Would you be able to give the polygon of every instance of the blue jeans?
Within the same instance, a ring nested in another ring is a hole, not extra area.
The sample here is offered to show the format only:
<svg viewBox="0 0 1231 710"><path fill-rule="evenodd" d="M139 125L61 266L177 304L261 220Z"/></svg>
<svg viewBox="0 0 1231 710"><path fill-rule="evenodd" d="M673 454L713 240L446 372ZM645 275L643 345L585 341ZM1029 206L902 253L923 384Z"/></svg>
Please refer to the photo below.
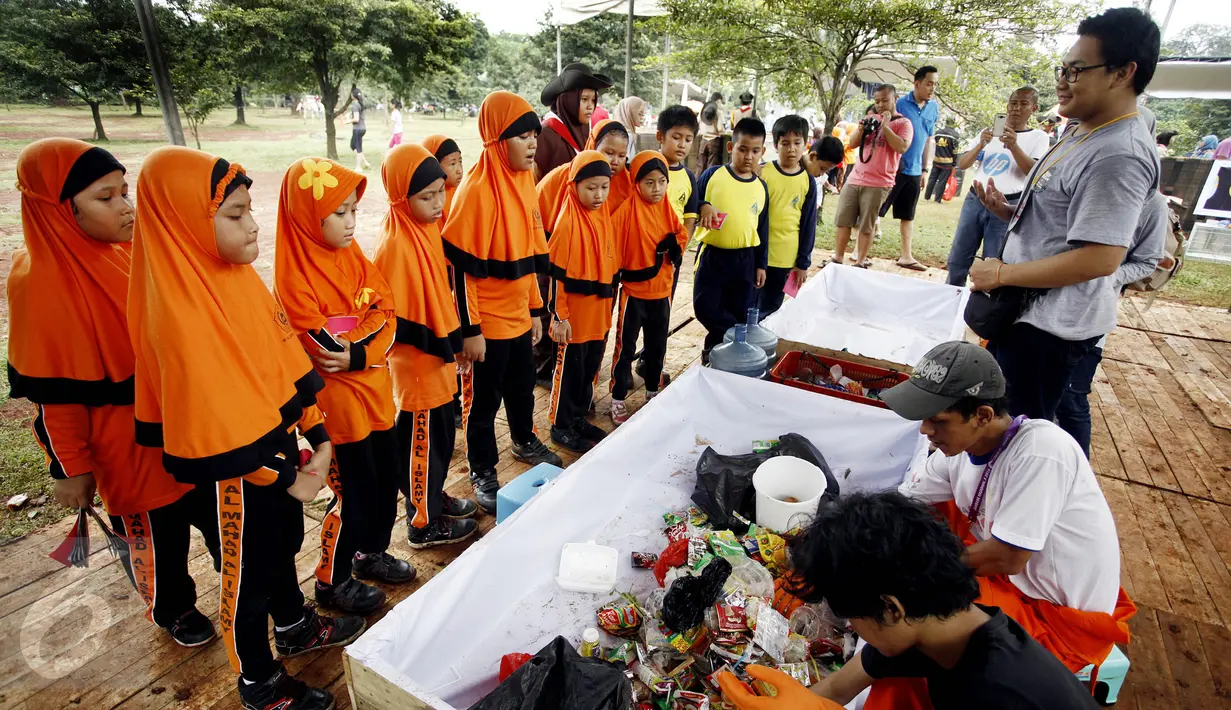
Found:
<svg viewBox="0 0 1231 710"><path fill-rule="evenodd" d="M1092 381L1103 354L1103 348L1094 347L1082 357L1073 371L1068 385L1056 410L1056 423L1076 440L1089 459L1092 424L1088 397L1092 389Z"/></svg>
<svg viewBox="0 0 1231 710"><path fill-rule="evenodd" d="M984 257L1001 255L1008 224L993 214L983 206L976 194L971 190L964 201L948 259L948 274L947 281L950 285L965 286L968 274L981 243Z"/></svg>

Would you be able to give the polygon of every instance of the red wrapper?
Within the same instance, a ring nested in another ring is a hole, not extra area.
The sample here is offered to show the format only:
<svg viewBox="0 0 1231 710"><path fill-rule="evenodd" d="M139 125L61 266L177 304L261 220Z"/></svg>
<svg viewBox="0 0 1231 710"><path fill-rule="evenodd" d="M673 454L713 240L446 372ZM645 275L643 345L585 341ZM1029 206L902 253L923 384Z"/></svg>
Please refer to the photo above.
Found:
<svg viewBox="0 0 1231 710"><path fill-rule="evenodd" d="M748 630L746 611L744 607L731 606L723 603L716 603L715 608L718 618L718 627L720 632L727 633L735 633L744 632Z"/></svg>
<svg viewBox="0 0 1231 710"><path fill-rule="evenodd" d="M664 531L664 533L670 543L674 543L680 540L688 538L688 530L686 522L680 522L668 526Z"/></svg>
<svg viewBox="0 0 1231 710"><path fill-rule="evenodd" d="M533 655L524 653L511 653L503 656L501 660L499 672L499 681L503 683L513 672L532 659Z"/></svg>
<svg viewBox="0 0 1231 710"><path fill-rule="evenodd" d="M636 606L624 601L615 601L601 607L597 612L598 623L600 627L608 633L615 636L631 636L639 630L641 622Z"/></svg>
<svg viewBox="0 0 1231 710"><path fill-rule="evenodd" d="M647 569L653 569L658 561L658 555L652 553L636 552L631 553L632 564L634 568Z"/></svg>
<svg viewBox="0 0 1231 710"><path fill-rule="evenodd" d="M669 569L683 565L687 561L688 547L687 537L673 542L663 551L654 567L654 574L660 587L664 586L666 573Z"/></svg>

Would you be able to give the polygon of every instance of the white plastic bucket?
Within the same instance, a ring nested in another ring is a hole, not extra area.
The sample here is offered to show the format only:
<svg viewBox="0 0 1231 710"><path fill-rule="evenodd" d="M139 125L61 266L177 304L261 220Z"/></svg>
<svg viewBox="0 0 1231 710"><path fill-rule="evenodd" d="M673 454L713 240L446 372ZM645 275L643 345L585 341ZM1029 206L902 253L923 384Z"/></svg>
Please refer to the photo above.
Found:
<svg viewBox="0 0 1231 710"><path fill-rule="evenodd" d="M784 532L793 528L806 526L815 514L821 497L827 488L827 481L823 471L812 463L793 456L779 456L770 459L759 466L753 476L753 485L756 492L756 524L776 532Z"/></svg>

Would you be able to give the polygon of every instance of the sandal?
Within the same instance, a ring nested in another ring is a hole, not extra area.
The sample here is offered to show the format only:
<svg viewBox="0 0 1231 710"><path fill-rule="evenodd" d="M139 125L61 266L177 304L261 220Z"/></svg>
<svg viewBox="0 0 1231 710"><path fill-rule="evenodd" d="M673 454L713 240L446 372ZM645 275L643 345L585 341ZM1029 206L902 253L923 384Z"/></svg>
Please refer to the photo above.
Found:
<svg viewBox="0 0 1231 710"><path fill-rule="evenodd" d="M912 261L914 262L904 264L900 262L895 262L898 267L921 272L928 270L926 266L917 261Z"/></svg>
<svg viewBox="0 0 1231 710"><path fill-rule="evenodd" d="M854 268L869 269L872 263L866 261L865 262L857 263L853 265Z"/></svg>

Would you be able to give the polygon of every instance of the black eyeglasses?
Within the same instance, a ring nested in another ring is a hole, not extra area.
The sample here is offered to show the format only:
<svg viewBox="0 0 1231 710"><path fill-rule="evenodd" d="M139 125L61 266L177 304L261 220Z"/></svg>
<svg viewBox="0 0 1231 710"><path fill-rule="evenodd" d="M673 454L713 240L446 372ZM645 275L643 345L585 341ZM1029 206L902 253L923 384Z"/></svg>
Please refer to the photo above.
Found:
<svg viewBox="0 0 1231 710"><path fill-rule="evenodd" d="M1103 64L1084 66L1065 66L1061 65L1054 68L1056 81L1060 81L1062 78L1068 83L1073 83L1078 81L1080 74L1087 71L1099 68L1107 68L1111 66L1108 62Z"/></svg>

